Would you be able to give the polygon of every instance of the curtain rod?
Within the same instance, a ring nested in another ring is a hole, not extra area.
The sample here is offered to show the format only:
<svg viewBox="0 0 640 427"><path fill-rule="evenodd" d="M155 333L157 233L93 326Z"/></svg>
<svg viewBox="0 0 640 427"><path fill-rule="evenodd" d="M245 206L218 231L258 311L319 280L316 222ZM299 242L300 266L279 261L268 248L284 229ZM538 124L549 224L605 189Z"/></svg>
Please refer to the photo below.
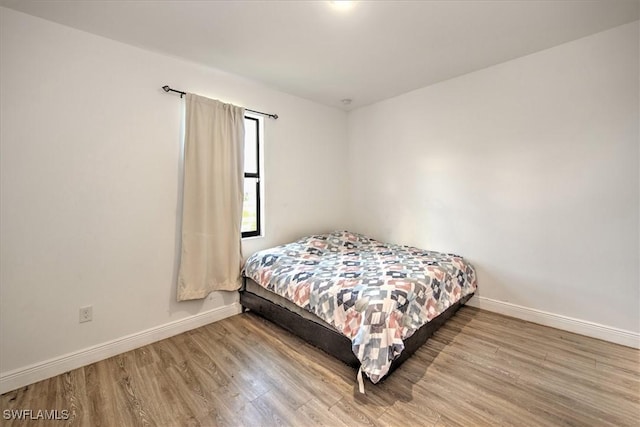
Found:
<svg viewBox="0 0 640 427"><path fill-rule="evenodd" d="M278 119L278 115L276 114L271 114L245 108L245 111L247 111L269 117L273 119ZM181 98L185 95L186 95L186 92L178 90L172 88L167 85L166 85L161 88L166 92L170 92L179 93Z"/></svg>

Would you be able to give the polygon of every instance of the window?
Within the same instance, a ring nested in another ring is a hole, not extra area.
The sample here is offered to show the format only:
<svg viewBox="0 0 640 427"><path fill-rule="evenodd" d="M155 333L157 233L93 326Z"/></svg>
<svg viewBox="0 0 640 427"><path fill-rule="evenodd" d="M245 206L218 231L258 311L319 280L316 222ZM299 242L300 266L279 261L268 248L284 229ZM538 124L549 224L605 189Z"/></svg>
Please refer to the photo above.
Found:
<svg viewBox="0 0 640 427"><path fill-rule="evenodd" d="M260 163L261 118L249 116L245 116L244 120L245 126L244 192L244 197L242 223L241 229L243 238L248 237L252 237L261 235L261 189Z"/></svg>

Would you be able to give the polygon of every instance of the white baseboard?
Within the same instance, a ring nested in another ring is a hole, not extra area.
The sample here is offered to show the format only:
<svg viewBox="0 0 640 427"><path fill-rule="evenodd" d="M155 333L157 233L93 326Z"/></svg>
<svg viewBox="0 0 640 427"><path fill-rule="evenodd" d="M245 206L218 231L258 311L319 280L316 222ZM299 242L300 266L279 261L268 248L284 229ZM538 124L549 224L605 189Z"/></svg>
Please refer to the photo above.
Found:
<svg viewBox="0 0 640 427"><path fill-rule="evenodd" d="M171 322L94 346L58 357L0 374L0 393L4 393L63 373L134 349L205 325L231 316L241 312L241 306L238 302Z"/></svg>
<svg viewBox="0 0 640 427"><path fill-rule="evenodd" d="M599 339L634 348L640 348L640 334L630 331L616 328L552 313L478 296L475 296L466 303L471 306L539 324Z"/></svg>

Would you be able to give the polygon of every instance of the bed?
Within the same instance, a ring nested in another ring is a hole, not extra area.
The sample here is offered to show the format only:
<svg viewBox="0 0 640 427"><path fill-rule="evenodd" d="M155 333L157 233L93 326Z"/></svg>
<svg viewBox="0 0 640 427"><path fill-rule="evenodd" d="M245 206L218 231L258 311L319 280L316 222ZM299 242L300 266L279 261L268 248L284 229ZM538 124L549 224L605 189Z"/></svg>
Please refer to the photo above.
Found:
<svg viewBox="0 0 640 427"><path fill-rule="evenodd" d="M366 375L373 383L377 383L394 370L415 351L474 294L477 286L475 271L472 265L460 256L382 242L363 235L346 231L307 236L294 242L257 252L248 258L243 269L243 285L240 292L240 302L244 310L250 310L281 326L358 370L358 380L363 393L362 374Z"/></svg>

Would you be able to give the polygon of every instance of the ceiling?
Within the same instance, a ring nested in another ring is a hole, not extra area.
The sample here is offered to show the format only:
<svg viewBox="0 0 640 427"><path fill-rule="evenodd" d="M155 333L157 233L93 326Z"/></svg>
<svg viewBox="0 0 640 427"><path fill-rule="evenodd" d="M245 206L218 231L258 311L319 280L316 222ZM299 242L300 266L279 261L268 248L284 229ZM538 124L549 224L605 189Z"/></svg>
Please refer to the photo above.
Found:
<svg viewBox="0 0 640 427"><path fill-rule="evenodd" d="M349 110L614 27L639 19L639 0L567 1L560 0L436 1L370 1L354 2L347 8L338 7L341 2L319 1L118 1L83 0L64 1L0 0L0 5L136 46L182 58L252 79L279 90L324 104ZM351 105L343 105L341 99L352 99Z"/></svg>

